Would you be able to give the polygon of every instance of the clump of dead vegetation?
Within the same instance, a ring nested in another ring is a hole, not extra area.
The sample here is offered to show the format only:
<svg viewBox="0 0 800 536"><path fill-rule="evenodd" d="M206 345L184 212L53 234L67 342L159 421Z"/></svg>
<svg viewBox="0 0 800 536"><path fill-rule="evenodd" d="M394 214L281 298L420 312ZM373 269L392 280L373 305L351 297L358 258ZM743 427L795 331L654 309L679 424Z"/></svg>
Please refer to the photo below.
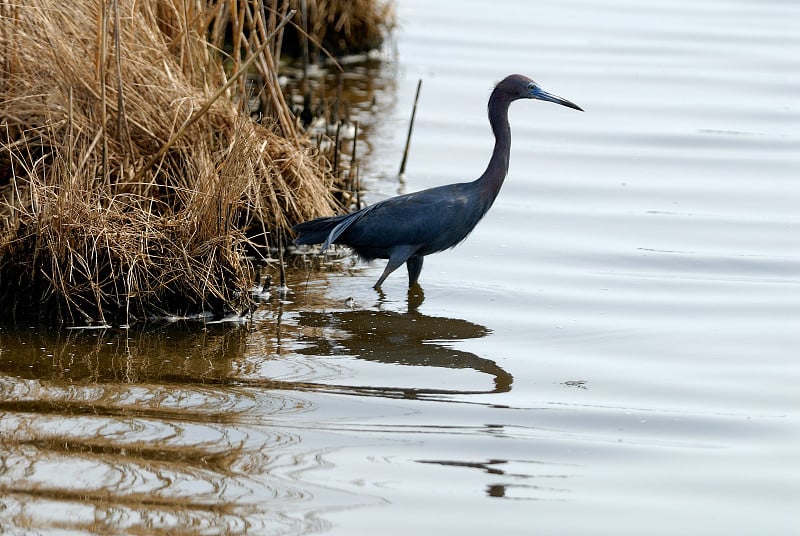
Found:
<svg viewBox="0 0 800 536"><path fill-rule="evenodd" d="M283 0L289 8L297 10L299 19L298 26L287 28L283 40L283 50L295 56L301 56L303 52L303 34L297 27L304 29L311 38L317 51L324 50L337 56L362 53L380 47L383 37L394 24L393 6L391 2L371 0Z"/></svg>
<svg viewBox="0 0 800 536"><path fill-rule="evenodd" d="M250 304L251 269L243 251L277 244L277 235L293 223L333 211L331 165L300 135L277 81L277 65L289 2L260 2L256 0L74 0L70 2L27 1L0 4L0 308L7 320L10 316L66 321L129 321L157 315L247 310ZM245 72L258 72L264 84L258 93L266 119L256 124L241 104L248 99Z"/></svg>

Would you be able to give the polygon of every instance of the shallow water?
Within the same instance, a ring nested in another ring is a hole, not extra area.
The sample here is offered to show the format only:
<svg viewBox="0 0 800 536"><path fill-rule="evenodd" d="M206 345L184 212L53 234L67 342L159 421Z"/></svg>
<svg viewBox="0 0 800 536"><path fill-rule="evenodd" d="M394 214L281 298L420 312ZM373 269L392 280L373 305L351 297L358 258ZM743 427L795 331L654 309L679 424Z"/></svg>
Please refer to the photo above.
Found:
<svg viewBox="0 0 800 536"><path fill-rule="evenodd" d="M584 106L586 114L541 102L515 102L511 110L514 139L509 177L494 207L464 244L428 259L421 280L424 291L408 294L402 271L387 279L382 296L370 288L384 267L353 264L347 259L294 258L287 297L272 295L249 323L171 326L144 331L0 330L0 525L2 534L194 533L463 534L792 534L800 531L800 402L796 351L800 344L800 32L800 5L778 1L682 1L658 5L616 1L507 2L501 11L482 2L399 1L395 62L360 69L365 78L348 78L367 143L362 170L369 202L403 191L475 178L484 168L492 144L484 104L492 83L512 71L530 74L546 89ZM405 183L395 180L417 78L423 85Z"/></svg>

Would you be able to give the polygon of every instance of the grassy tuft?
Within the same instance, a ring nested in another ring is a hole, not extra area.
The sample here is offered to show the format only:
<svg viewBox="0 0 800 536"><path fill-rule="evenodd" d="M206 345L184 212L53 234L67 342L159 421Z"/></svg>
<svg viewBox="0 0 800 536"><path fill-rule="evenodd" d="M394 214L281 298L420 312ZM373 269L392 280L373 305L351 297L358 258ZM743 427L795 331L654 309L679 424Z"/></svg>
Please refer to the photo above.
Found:
<svg viewBox="0 0 800 536"><path fill-rule="evenodd" d="M250 267L244 253L248 247L277 245L276 237L292 223L333 212L331 167L299 133L277 81L276 68L283 30L278 27L283 14L263 9L258 1L220 0L216 3L178 0L74 0L70 2L28 0L0 5L0 308L17 318L34 317L47 320L124 322L165 314L244 312L249 306ZM219 89L261 48L251 67L266 81L260 96L268 117L256 124L239 104L247 99L244 75L219 95ZM233 32L236 55L221 53L218 40L224 31Z"/></svg>

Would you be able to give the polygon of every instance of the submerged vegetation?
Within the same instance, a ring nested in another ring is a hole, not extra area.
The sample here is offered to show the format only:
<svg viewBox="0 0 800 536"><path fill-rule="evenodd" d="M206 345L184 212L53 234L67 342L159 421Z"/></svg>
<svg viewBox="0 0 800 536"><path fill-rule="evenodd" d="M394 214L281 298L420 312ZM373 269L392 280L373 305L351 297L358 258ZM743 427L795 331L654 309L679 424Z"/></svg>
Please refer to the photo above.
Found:
<svg viewBox="0 0 800 536"><path fill-rule="evenodd" d="M331 194L334 178L328 160L301 131L278 84L277 68L292 2L245 0L191 1L175 0L79 0L63 3L32 0L0 6L0 308L4 318L34 318L53 321L127 322L159 315L242 312L251 306L252 269L245 252L267 255L268 247L280 245L284 229L301 220L333 212L337 205ZM260 99L261 121L253 121L245 104L252 96ZM353 15L349 8L332 19L340 32ZM252 95L246 74L256 73L262 87ZM336 2L308 2L328 9Z"/></svg>

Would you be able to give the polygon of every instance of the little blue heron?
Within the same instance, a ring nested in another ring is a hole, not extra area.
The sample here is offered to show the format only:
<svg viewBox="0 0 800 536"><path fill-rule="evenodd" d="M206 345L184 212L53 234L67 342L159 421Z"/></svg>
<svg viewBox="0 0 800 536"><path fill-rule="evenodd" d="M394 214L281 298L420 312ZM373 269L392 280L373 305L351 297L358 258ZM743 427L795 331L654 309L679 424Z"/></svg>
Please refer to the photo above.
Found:
<svg viewBox="0 0 800 536"><path fill-rule="evenodd" d="M321 253L332 244L349 245L362 260L388 259L387 266L373 288L379 289L387 276L403 264L407 264L410 288L417 282L422 268L424 256L451 248L465 239L492 205L508 172L511 140L508 109L511 102L520 99L534 99L551 102L582 111L580 107L567 100L544 91L538 84L526 76L515 74L505 78L494 87L488 102L488 117L495 139L495 145L487 168L479 178L471 182L453 184L436 187L387 199L347 215L319 218L296 225L293 229L299 234L294 243L301 245L322 243Z"/></svg>

